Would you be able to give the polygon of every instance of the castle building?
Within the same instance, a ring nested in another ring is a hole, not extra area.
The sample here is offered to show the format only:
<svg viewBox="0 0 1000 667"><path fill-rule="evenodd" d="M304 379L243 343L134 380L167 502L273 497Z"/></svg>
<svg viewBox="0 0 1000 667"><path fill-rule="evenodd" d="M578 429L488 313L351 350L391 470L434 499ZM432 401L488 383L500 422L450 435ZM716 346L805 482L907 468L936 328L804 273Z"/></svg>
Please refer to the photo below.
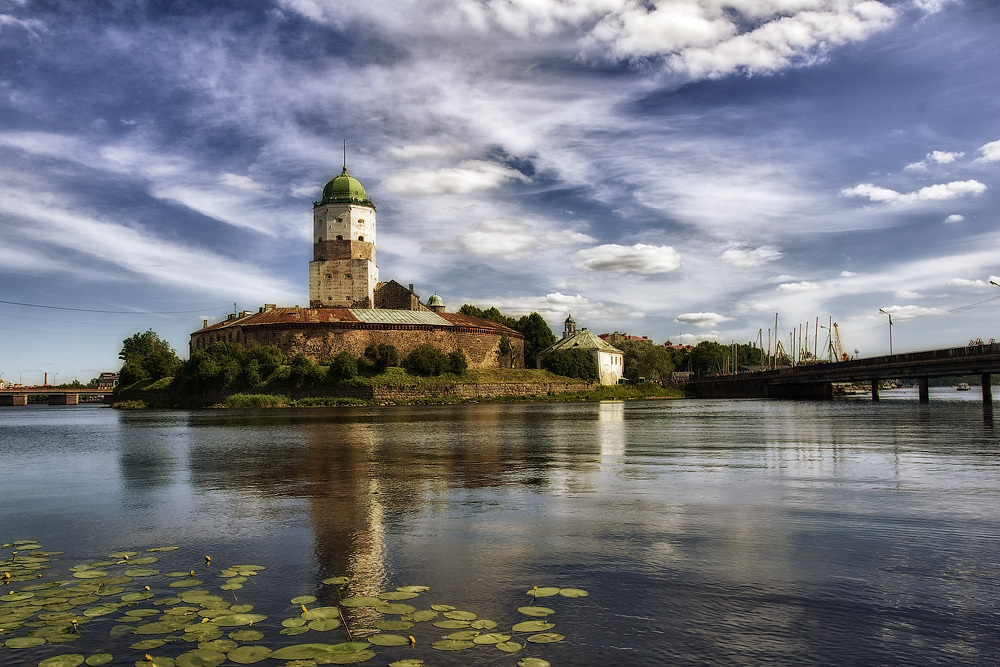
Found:
<svg viewBox="0 0 1000 667"><path fill-rule="evenodd" d="M349 175L345 164L342 173L329 181L323 189L321 199L313 205L313 260L309 262L309 307L282 307L269 303L256 310L230 314L225 321L207 325L190 335L191 354L218 341L247 345L275 345L289 357L302 353L316 363L327 363L343 350L359 357L369 345L385 343L395 346L402 357L423 344L429 344L444 352L463 351L471 368L524 367L523 334L490 320L446 312L444 300L436 293L424 304L411 283L407 288L394 280L380 282L376 256L376 208L359 180ZM506 336L515 351L500 358L500 341Z"/></svg>

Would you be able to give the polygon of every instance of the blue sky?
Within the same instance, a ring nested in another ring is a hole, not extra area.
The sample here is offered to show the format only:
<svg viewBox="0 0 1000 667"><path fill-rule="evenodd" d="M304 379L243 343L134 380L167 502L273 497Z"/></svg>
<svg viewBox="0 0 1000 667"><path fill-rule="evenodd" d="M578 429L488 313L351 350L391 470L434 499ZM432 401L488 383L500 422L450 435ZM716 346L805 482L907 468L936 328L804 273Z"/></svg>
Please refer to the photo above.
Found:
<svg viewBox="0 0 1000 667"><path fill-rule="evenodd" d="M0 374L27 383L87 379L117 367L122 338L151 327L186 357L189 333L237 308L306 304L312 204L326 181L340 171L346 139L349 171L363 183L378 206L379 277L413 284L425 300L437 291L451 310L469 302L515 314L541 312L558 333L568 312L590 330L646 335L658 342L751 341L775 325L782 340L804 323L837 321L846 347L868 357L888 352L887 311L893 315L893 351L964 345L972 338L997 336L1000 319L998 197L1000 182L1000 5L992 0L326 0L179 2L0 0Z"/></svg>

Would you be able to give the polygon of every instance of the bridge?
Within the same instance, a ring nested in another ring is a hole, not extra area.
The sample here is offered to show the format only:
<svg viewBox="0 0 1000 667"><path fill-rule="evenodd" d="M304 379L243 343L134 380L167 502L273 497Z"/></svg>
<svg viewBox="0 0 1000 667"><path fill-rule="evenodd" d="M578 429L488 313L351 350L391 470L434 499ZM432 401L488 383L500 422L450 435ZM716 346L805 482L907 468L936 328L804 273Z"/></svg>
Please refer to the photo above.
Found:
<svg viewBox="0 0 1000 667"><path fill-rule="evenodd" d="M936 377L970 375L980 375L982 382L982 394L984 406L992 406L991 376L1000 372L1000 343L990 343L957 348L952 348L826 363L804 364L772 370L693 378L688 386L689 393L697 397L710 398L789 398L832 399L834 383L859 382L870 383L872 400L879 401L879 381L889 379L917 379L919 402L929 402L928 379Z"/></svg>
<svg viewBox="0 0 1000 667"><path fill-rule="evenodd" d="M49 405L78 405L82 396L100 397L102 401L114 391L110 389L82 388L67 388L44 386L42 387L19 387L0 389L0 406L24 406L28 404L28 395L35 395L47 396Z"/></svg>

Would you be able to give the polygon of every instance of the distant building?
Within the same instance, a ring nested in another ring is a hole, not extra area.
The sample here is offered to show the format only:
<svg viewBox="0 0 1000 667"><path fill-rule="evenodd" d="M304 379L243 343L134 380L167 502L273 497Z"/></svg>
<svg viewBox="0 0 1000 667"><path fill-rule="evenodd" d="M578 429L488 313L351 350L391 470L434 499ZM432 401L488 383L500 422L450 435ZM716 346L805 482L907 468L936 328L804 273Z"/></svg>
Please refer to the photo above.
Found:
<svg viewBox="0 0 1000 667"><path fill-rule="evenodd" d="M685 351L690 351L694 349L694 346L690 345L679 344L675 344L668 340L664 343L664 347L671 349Z"/></svg>
<svg viewBox="0 0 1000 667"><path fill-rule="evenodd" d="M289 357L300 353L316 363L327 363L343 350L359 357L369 345L391 344L404 356L425 343L445 352L463 351L471 368L499 367L501 340L508 340L514 353L504 356L504 365L524 368L524 334L490 320L446 312L444 300L435 293L425 305L414 291L414 285L405 286L393 280L380 282L376 258L376 209L361 183L347 173L346 164L341 174L325 184L320 201L313 203L313 260L309 262L309 307L280 307L267 303L256 312L247 310L231 314L225 321L209 325L191 334L189 350L193 353L219 341L248 345L275 345Z"/></svg>
<svg viewBox="0 0 1000 667"><path fill-rule="evenodd" d="M109 391L115 388L119 379L119 373L106 372L100 374L97 380L96 388L103 391Z"/></svg>
<svg viewBox="0 0 1000 667"><path fill-rule="evenodd" d="M581 349L591 352L596 360L599 373L599 380L602 385L615 385L623 378L624 360L623 352L585 328L580 331L576 331L576 323L571 314L564 323L564 332L562 338L536 356L536 367L541 369L544 358L559 350Z"/></svg>
<svg viewBox="0 0 1000 667"><path fill-rule="evenodd" d="M652 340L645 336L634 336L623 333L615 332L610 334L607 333L599 335L599 338L613 345L621 343L635 342L638 343L652 344Z"/></svg>

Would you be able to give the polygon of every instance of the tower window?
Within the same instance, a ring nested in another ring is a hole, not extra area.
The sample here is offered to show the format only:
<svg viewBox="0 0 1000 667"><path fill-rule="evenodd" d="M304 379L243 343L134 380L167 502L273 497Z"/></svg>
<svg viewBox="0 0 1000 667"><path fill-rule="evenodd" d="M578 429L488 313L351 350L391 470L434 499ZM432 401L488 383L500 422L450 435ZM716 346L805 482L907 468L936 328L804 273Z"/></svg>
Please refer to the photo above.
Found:
<svg viewBox="0 0 1000 667"><path fill-rule="evenodd" d="M323 241L323 237L321 235L319 238L318 236L318 241L321 242Z"/></svg>
<svg viewBox="0 0 1000 667"><path fill-rule="evenodd" d="M352 278L352 274L348 273L346 273L345 276L345 278L349 279Z"/></svg>
<svg viewBox="0 0 1000 667"><path fill-rule="evenodd" d="M358 239L360 241L364 241L364 236L359 236Z"/></svg>
<svg viewBox="0 0 1000 667"><path fill-rule="evenodd" d="M336 239L339 240L343 240L343 236L341 235L337 235Z"/></svg>
<svg viewBox="0 0 1000 667"><path fill-rule="evenodd" d="M326 278L328 279L332 279L332 274L326 274Z"/></svg>
<svg viewBox="0 0 1000 667"><path fill-rule="evenodd" d="M339 223L343 222L342 218L340 217L336 218L336 220Z"/></svg>
<svg viewBox="0 0 1000 667"><path fill-rule="evenodd" d="M365 222L365 220L363 219L359 219L358 222L358 224L362 224L362 226Z"/></svg>

